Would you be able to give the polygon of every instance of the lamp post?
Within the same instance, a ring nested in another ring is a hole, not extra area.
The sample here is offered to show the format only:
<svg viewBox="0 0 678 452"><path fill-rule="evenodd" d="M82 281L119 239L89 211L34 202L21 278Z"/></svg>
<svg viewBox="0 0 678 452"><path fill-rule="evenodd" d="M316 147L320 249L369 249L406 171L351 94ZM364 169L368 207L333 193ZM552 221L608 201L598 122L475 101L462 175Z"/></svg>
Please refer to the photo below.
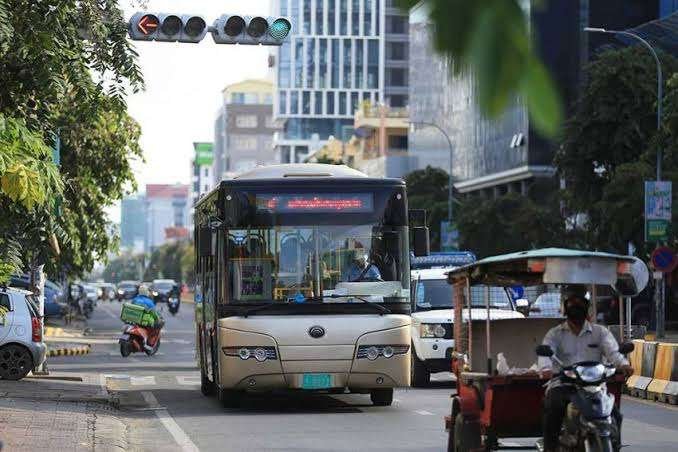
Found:
<svg viewBox="0 0 678 452"><path fill-rule="evenodd" d="M448 183L448 215L447 219L451 227L453 216L453 183L452 172L453 150L453 145L451 140L448 134L441 127L436 124L431 122L417 121L409 121L412 126L420 125L421 126L430 126L435 128L442 133L445 137L448 143L449 149L449 160Z"/></svg>
<svg viewBox="0 0 678 452"><path fill-rule="evenodd" d="M645 39L634 33L626 31L613 30L609 30L602 28L597 28L587 27L583 30L587 32L628 36L639 41L642 45L648 49L652 55L655 61L657 70L657 131L661 129L662 111L663 85L663 76L660 61L655 50ZM656 167L656 180L661 181L662 161L662 149L658 148L657 152Z"/></svg>
<svg viewBox="0 0 678 452"><path fill-rule="evenodd" d="M626 31L612 30L607 30L603 28L595 28L587 27L583 30L588 32L628 36L638 41L649 50L655 60L657 72L657 131L659 132L661 128L662 112L663 86L663 76L660 61L655 50L645 39L634 33ZM664 338L665 309L664 302L664 284L663 273L658 273L655 279L655 292L654 296L656 315L656 338ZM662 165L662 149L658 146L656 161L656 180L658 183L661 179ZM626 320L630 325L630 319Z"/></svg>

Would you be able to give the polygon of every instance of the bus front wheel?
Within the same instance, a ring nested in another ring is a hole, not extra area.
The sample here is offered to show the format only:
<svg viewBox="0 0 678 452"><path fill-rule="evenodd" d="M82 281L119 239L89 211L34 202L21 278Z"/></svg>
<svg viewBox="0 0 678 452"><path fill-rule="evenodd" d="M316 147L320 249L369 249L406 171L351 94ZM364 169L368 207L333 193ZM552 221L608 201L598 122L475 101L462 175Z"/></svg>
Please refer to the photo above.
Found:
<svg viewBox="0 0 678 452"><path fill-rule="evenodd" d="M241 396L240 392L235 390L229 389L224 389L218 388L218 398L224 408L235 408L239 406Z"/></svg>
<svg viewBox="0 0 678 452"><path fill-rule="evenodd" d="M371 390L370 395L373 405L378 406L391 406L393 399L393 388L388 388L386 389L375 389Z"/></svg>

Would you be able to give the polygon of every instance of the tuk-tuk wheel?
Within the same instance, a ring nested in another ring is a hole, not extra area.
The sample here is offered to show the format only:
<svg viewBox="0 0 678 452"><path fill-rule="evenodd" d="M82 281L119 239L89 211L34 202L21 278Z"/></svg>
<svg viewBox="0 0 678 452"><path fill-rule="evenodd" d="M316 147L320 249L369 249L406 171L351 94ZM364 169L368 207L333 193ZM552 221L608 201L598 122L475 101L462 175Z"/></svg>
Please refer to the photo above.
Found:
<svg viewBox="0 0 678 452"><path fill-rule="evenodd" d="M455 417L454 430L454 452L468 452L472 450L475 450L481 447L481 431L479 422L468 421L464 419L463 415L460 413Z"/></svg>

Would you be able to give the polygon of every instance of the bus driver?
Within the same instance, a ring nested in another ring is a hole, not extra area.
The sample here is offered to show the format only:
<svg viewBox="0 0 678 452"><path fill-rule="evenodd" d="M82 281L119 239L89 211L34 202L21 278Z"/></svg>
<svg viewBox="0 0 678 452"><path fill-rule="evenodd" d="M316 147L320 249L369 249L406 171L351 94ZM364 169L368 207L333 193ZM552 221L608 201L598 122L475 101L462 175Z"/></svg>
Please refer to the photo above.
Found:
<svg viewBox="0 0 678 452"><path fill-rule="evenodd" d="M368 252L363 248L356 248L351 251L351 264L347 272L342 279L348 282L373 281L378 281L382 280L381 274L377 266L370 261Z"/></svg>

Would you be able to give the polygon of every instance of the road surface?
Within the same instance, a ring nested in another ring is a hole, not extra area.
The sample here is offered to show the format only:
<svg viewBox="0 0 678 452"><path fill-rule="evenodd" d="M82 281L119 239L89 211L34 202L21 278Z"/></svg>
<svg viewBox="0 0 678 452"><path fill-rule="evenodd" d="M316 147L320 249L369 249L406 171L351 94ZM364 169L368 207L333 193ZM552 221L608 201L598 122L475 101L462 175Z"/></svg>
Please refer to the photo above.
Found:
<svg viewBox="0 0 678 452"><path fill-rule="evenodd" d="M447 442L442 419L450 410L450 396L455 390L448 374L434 375L433 387L425 389L403 389L396 392L394 404L390 407L372 407L368 395L346 395L334 396L314 395L266 396L250 397L240 409L223 409L216 399L204 397L199 390L199 373L196 367L194 351L193 305L183 303L179 315L172 317L165 311L167 322L159 353L152 358L139 353L123 359L119 354L116 338L122 325L118 318L120 303L100 303L88 325L94 329L94 335L82 339L93 343L92 353L85 356L50 358L49 369L79 376L87 375L88 381L98 381L119 398L122 419L129 424L130 445L141 450L264 451L443 451ZM625 451L678 451L678 408L625 397L623 401ZM534 440L507 442L507 445L532 445Z"/></svg>

